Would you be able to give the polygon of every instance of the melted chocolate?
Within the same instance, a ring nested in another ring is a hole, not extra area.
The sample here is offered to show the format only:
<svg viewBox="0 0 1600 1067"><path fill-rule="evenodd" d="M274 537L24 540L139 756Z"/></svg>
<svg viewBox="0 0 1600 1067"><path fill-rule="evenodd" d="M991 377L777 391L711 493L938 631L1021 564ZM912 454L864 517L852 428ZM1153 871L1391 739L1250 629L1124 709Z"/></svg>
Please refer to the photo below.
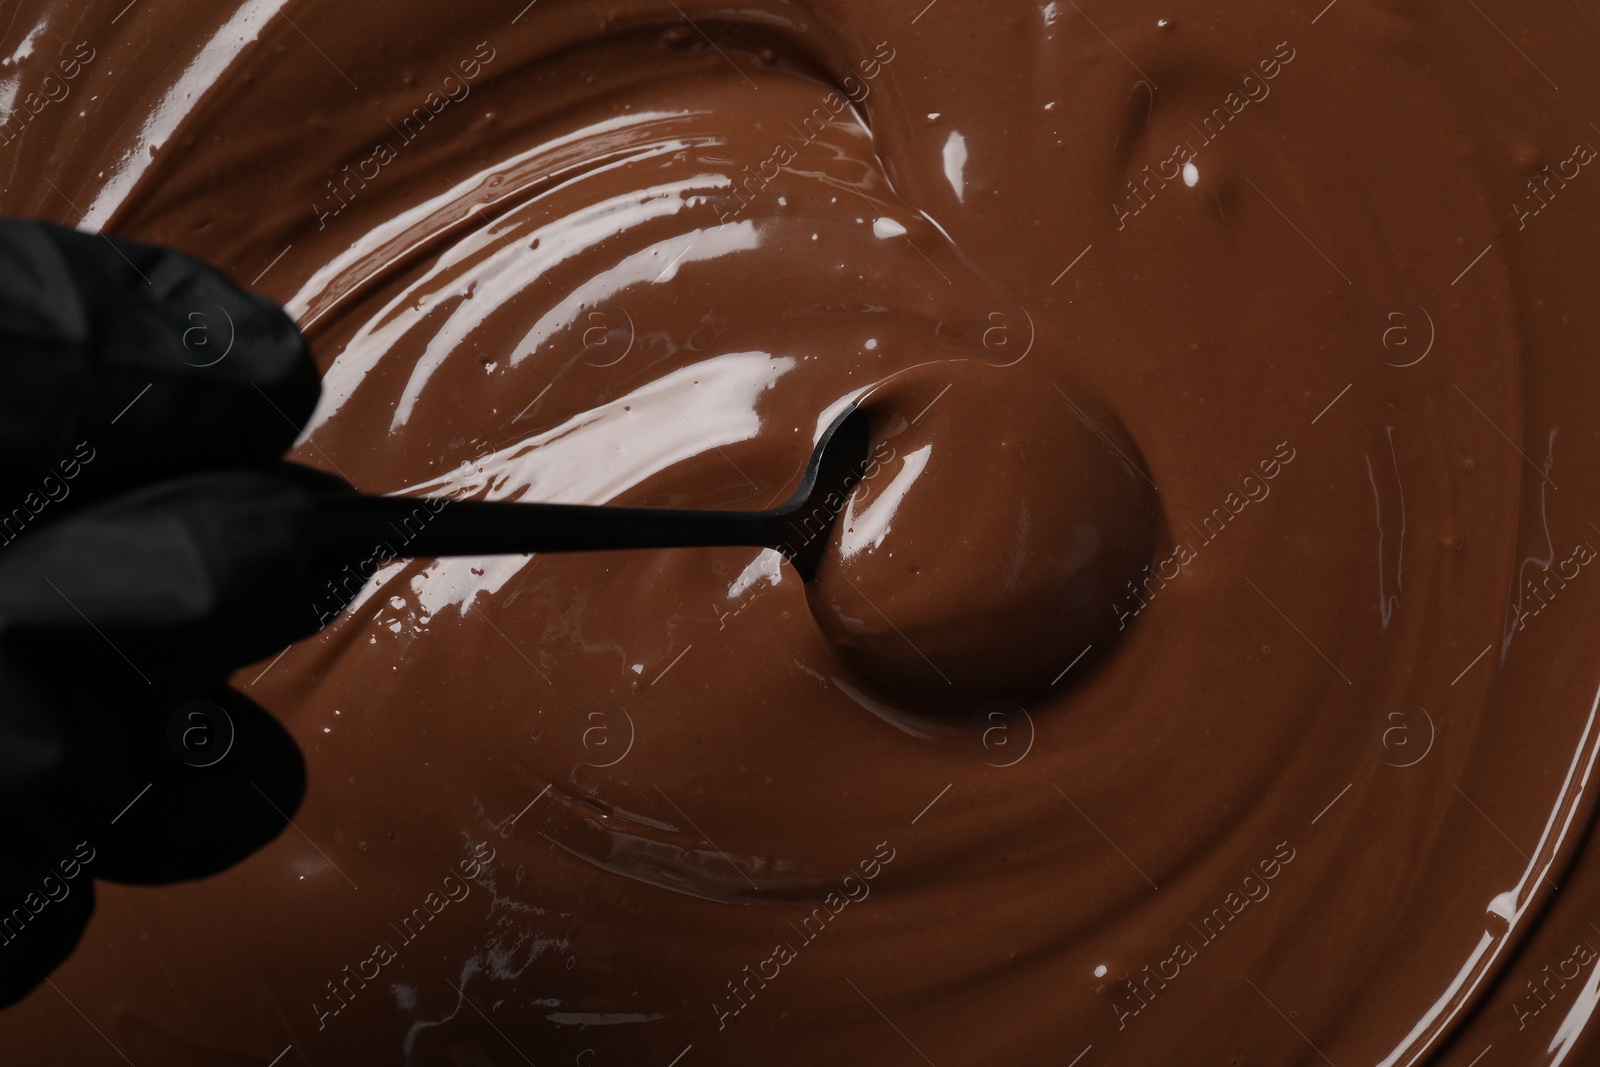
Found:
<svg viewBox="0 0 1600 1067"><path fill-rule="evenodd" d="M768 552L714 550L391 563L326 633L240 675L236 684L279 716L304 749L310 786L292 829L222 876L166 888L96 885L98 909L78 953L0 1023L8 1060L80 1064L939 1063L1575 1063L1594 1058L1600 873L1586 841L1594 815L1597 460L1592 236L1600 210L1591 18L1582 6L1349 1L1303 8L1239 0L1192 12L1158 5L596 0L396 6L23 0L3 41L5 209L171 244L219 264L288 305L327 366L324 404L296 456L373 491L710 507L764 507L791 492L828 413L897 371L978 358L1029 386L953 391L939 403L992 424L1006 397L1043 413L1051 382L1114 413L1159 497L1163 532L1100 625L1127 623L1101 661L1018 705L933 717L846 663L819 631L801 583ZM1121 467L1088 464L1086 488L1040 497L1037 474L1001 463L976 487L997 511L948 521L979 538L1013 533L1007 500L1068 524ZM906 430L935 449L994 457L1010 433L954 419ZM918 604L955 613L992 556L918 576ZM1025 649L975 659L984 679L1035 676ZM1064 414L1048 433L1088 440Z"/></svg>

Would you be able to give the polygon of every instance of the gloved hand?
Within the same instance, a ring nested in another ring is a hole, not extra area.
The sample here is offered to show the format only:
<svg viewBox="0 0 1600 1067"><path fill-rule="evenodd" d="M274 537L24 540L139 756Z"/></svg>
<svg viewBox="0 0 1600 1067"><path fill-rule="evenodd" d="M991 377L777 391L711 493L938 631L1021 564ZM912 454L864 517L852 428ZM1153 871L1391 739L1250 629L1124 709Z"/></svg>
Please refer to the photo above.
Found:
<svg viewBox="0 0 1600 1067"><path fill-rule="evenodd" d="M316 491L347 488L340 480L280 461L314 408L321 385L304 340L281 309L194 260L166 249L24 221L0 222L0 827L0 1007L21 998L72 952L93 910L93 879L150 884L206 876L238 861L281 831L304 795L304 766L293 740L265 711L225 685L229 674L317 630L331 595L343 599L352 582L327 583L331 566L315 562Z"/></svg>

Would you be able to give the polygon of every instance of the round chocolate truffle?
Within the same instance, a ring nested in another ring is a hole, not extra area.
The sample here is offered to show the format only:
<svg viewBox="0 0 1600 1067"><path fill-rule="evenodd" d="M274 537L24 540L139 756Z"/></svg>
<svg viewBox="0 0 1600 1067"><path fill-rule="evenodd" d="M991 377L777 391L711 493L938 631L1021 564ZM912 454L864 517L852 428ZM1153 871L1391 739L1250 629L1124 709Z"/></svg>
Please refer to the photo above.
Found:
<svg viewBox="0 0 1600 1067"><path fill-rule="evenodd" d="M1022 701L1039 695L1087 648L1105 652L1121 631L1115 605L1152 557L1161 519L1153 487L1139 467L1138 451L1113 416L1097 403L1020 367L997 368L973 359L923 364L889 377L860 398L873 426L870 463L832 531L832 544L807 592L813 612L826 636L846 661L905 701L942 710L962 710L994 697Z"/></svg>

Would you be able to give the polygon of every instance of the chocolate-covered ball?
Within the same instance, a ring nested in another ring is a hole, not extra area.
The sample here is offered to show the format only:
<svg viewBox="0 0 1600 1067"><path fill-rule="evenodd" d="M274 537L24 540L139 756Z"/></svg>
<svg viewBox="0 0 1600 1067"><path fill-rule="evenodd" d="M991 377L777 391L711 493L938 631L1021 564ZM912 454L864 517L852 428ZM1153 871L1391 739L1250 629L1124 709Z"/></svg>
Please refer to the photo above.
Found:
<svg viewBox="0 0 1600 1067"><path fill-rule="evenodd" d="M959 359L925 364L891 376L860 399L874 426L869 466L832 531L832 544L808 590L812 611L829 641L845 660L907 702L939 709L966 710L987 699L1027 700L1042 693L1085 648L1107 651L1120 630L1114 604L1153 556L1160 516L1153 487L1137 467L1138 451L1117 422L1101 405L1024 369Z"/></svg>

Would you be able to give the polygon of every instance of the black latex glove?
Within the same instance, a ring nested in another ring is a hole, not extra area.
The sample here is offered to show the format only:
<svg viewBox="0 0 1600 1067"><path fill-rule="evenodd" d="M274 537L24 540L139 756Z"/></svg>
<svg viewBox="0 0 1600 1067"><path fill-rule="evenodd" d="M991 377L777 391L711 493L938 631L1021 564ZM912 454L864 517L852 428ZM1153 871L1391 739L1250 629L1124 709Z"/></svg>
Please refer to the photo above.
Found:
<svg viewBox="0 0 1600 1067"><path fill-rule="evenodd" d="M313 565L317 490L343 487L341 481L280 462L314 407L321 386L304 339L275 303L239 289L212 268L170 250L29 222L0 220L0 828L0 1007L21 998L71 953L92 911L94 879L150 884L206 876L236 862L280 832L304 795L304 766L295 743L268 714L225 685L229 674L316 630L329 605L329 574Z"/></svg>

